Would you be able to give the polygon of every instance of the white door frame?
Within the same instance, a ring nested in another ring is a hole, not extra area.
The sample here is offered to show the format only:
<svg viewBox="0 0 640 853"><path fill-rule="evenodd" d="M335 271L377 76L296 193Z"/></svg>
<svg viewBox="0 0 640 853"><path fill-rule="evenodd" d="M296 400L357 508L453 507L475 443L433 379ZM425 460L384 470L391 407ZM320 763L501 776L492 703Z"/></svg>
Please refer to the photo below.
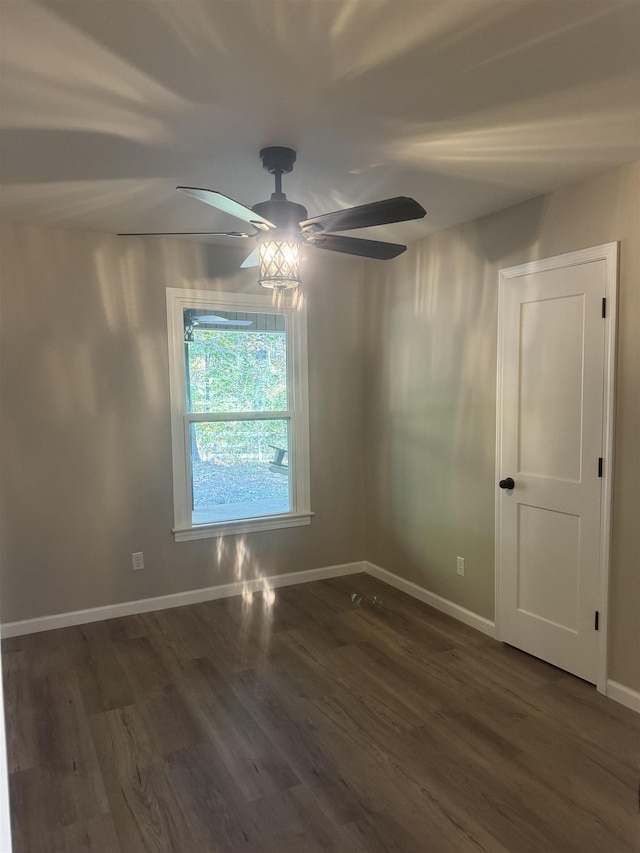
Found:
<svg viewBox="0 0 640 853"><path fill-rule="evenodd" d="M3 678L0 672L0 850L4 853L12 853L11 823L9 789L9 777L5 717L5 707L3 691Z"/></svg>
<svg viewBox="0 0 640 853"><path fill-rule="evenodd" d="M618 256L619 250L618 241L499 270L498 307L496 443L495 512L495 615L496 639L501 640L500 611L501 573L499 544L501 535L499 506L500 494L498 483L504 472L500 471L502 452L503 383L502 366L504 351L504 317L502 307L506 289L518 284L518 278L538 272L602 260L605 264L606 274L605 288L606 308L604 358L603 441L602 447L603 464L601 518L598 645L597 691L607 693L609 600L613 482L616 351L617 335Z"/></svg>

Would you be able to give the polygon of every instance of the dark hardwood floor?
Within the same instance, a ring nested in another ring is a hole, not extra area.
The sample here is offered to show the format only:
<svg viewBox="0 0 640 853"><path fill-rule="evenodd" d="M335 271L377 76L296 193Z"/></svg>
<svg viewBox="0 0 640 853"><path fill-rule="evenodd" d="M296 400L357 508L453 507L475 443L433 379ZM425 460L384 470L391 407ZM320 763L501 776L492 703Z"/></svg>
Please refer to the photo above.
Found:
<svg viewBox="0 0 640 853"><path fill-rule="evenodd" d="M275 590L275 601L230 599L11 639L3 643L14 853L234 853L241 850L262 853L451 853L619 853L638 850L638 718L634 713L598 694L593 687L485 636L367 576L354 576Z"/></svg>

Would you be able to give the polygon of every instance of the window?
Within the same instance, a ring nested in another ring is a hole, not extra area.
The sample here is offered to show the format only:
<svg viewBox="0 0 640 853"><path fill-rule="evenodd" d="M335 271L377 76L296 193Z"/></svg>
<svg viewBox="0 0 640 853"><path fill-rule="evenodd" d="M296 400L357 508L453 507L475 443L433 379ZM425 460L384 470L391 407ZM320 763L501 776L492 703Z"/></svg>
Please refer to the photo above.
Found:
<svg viewBox="0 0 640 853"><path fill-rule="evenodd" d="M174 493L174 530L176 541L310 524L306 328L306 315L304 306L274 305L271 297L167 288Z"/></svg>

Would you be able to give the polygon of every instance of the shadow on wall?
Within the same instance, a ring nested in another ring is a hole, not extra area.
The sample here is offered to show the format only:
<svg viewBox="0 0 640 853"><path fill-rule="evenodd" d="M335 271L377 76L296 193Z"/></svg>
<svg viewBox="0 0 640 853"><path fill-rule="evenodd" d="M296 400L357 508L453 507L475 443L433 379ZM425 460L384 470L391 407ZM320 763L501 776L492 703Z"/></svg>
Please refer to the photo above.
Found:
<svg viewBox="0 0 640 853"><path fill-rule="evenodd" d="M504 259L510 256L519 259L514 263L524 263L538 257L536 250L543 223L549 204L549 196L539 196L524 203L485 217L480 221L461 226L460 230L465 239L473 249L477 259L476 264L484 264L484 287L498 287L497 269L491 265L499 264L505 267ZM508 230L504 225L508 221Z"/></svg>
<svg viewBox="0 0 640 853"><path fill-rule="evenodd" d="M368 532L376 544L371 553L406 560L410 579L445 597L463 598L462 604L488 617L492 615L493 567L497 281L492 264L466 236L464 226L456 231L444 232L412 246L399 264L377 273L367 299L367 346L369 361L369 408L367 419L370 441L368 461L369 499L378 501L368 515L376 520ZM460 553L475 554L476 577L461 590L455 588L451 567Z"/></svg>
<svg viewBox="0 0 640 853"><path fill-rule="evenodd" d="M238 239L238 246L226 247L221 251L221 246L206 243L202 246L205 275L209 280L207 289L211 289L211 281L216 283L215 289L220 291L229 290L253 293L257 295L265 295L266 291L257 284L257 269L241 270L240 268L243 261L256 246L255 239Z"/></svg>
<svg viewBox="0 0 640 853"><path fill-rule="evenodd" d="M138 581L122 571L122 555L135 550L135 542L158 534L169 537L172 524L172 494L165 286L237 289L248 276L237 272L242 253L171 240L143 240L4 224L3 281L7 284L2 300L2 386L3 556L16 567L2 578L4 600L34 601L34 612L55 612L70 609L69 601L111 601L144 596L129 586ZM36 529L25 539L23 532L30 519L37 519ZM61 567L77 567L70 582ZM66 583L74 586L67 599ZM52 568L40 575L43 564Z"/></svg>

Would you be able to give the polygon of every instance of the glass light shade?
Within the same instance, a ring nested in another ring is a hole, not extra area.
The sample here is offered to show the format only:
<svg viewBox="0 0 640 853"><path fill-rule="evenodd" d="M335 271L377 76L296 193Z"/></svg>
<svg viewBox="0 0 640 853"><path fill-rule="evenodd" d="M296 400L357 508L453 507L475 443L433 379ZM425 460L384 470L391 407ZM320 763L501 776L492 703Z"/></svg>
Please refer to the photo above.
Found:
<svg viewBox="0 0 640 853"><path fill-rule="evenodd" d="M259 243L259 274L258 283L264 287L274 289L286 289L298 287L302 283L300 277L300 246L296 241L265 240Z"/></svg>

